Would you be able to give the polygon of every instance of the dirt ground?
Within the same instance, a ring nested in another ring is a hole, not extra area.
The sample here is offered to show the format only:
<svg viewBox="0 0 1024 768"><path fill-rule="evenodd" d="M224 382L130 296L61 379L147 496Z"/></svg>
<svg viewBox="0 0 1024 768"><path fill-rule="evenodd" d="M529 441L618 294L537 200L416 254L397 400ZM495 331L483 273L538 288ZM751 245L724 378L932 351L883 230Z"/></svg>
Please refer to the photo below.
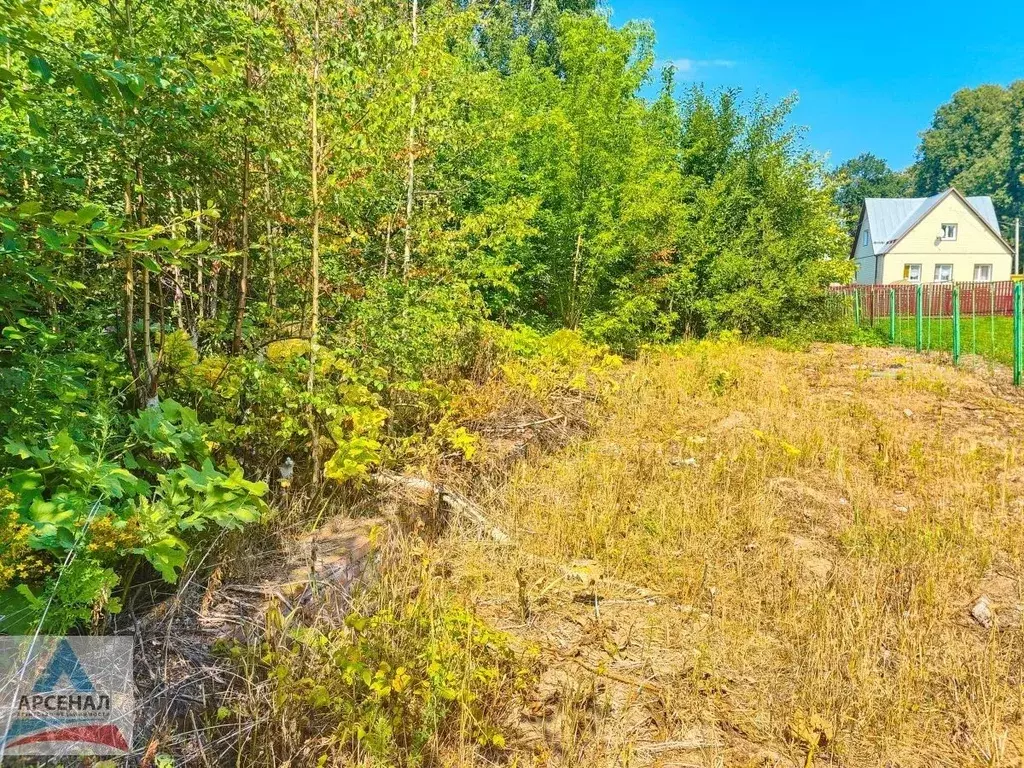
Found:
<svg viewBox="0 0 1024 768"><path fill-rule="evenodd" d="M823 345L799 351L722 342L694 344L651 355L626 367L612 396L589 411L590 431L555 451L530 450L493 486L478 486L474 500L509 539L450 539L442 545L457 590L480 616L541 655L539 683L520 714L513 764L570 766L947 766L1024 764L1024 710L1021 576L1024 560L1023 395L1010 385L1007 370L968 360L960 369L901 350ZM506 452L525 427L484 440L484 453Z"/></svg>

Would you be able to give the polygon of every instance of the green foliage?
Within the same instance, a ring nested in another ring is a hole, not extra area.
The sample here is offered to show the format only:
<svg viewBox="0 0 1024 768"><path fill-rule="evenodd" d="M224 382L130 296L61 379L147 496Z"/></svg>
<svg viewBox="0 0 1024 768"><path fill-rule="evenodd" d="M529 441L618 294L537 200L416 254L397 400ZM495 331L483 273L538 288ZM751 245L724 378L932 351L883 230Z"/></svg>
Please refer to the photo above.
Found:
<svg viewBox="0 0 1024 768"><path fill-rule="evenodd" d="M331 5L320 0L113 3L0 1L0 430L6 450L0 461L4 542L0 562L5 597L30 617L52 596L58 623L96 621L129 588L139 562L173 582L196 544L260 519L265 485L293 462L296 474L286 484L358 483L382 464L433 452L450 460L473 461L477 440L451 410L488 349L499 354L505 381L538 393L563 389L587 393L614 385L615 351L633 353L650 343L733 328L771 334L823 313L824 287L844 275L842 232L819 165L784 127L788 106L741 108L735 93L713 100L697 89L680 97L669 69L653 102L642 95L654 78L653 30L640 23L617 28L588 0L422 3L414 28L406 0ZM56 582L56 571L70 551L75 553L75 583Z"/></svg>
<svg viewBox="0 0 1024 768"><path fill-rule="evenodd" d="M341 627L288 628L279 612L268 616L269 635L259 648L230 648L250 682L261 681L268 687L269 703L249 699L250 686L239 690L225 714L246 722L254 708L269 707L275 727L256 733L255 750L274 744L276 754L287 754L302 764L345 763L358 756L372 765L424 765L456 734L491 752L503 750L516 699L526 690L531 678L531 663L511 650L506 636L492 630L463 607L435 598L427 586L416 598L393 605L380 605L371 613L351 612Z"/></svg>
<svg viewBox="0 0 1024 768"><path fill-rule="evenodd" d="M607 347L587 343L580 333L566 330L544 335L525 327L507 329L489 328L488 336L494 346L496 361L505 380L510 386L524 389L534 396L545 397L558 390L566 390L589 394L613 389L616 385L613 374L624 364L622 358L610 352Z"/></svg>
<svg viewBox="0 0 1024 768"><path fill-rule="evenodd" d="M209 527L232 529L256 521L267 511L261 499L267 486L244 480L239 469L224 475L209 459L204 436L195 413L170 400L131 419L128 433L116 441L108 434L106 442L120 444L119 456L91 451L65 431L56 432L44 445L9 440L4 446L7 459L0 461L0 494L5 502L0 510L10 529L0 556L0 563L6 563L0 601L4 632L24 631L38 623L48 602L44 628L60 633L104 610L116 613L121 603L110 596L120 577L112 568L137 555L147 559L166 581L174 583L190 549L185 535L205 532ZM19 555L28 558L16 566L14 558ZM200 462L200 469L189 465L189 461Z"/></svg>
<svg viewBox="0 0 1024 768"><path fill-rule="evenodd" d="M1021 140L1021 118L1024 114L1024 81L1018 81L1009 86L987 85L959 90L949 102L939 107L929 128L922 133L917 161L913 169L917 194L925 196L934 195L953 185L966 195L991 195L1004 225L1004 235L1010 235L1013 217L1024 216L1024 144Z"/></svg>
<svg viewBox="0 0 1024 768"><path fill-rule="evenodd" d="M815 342L827 342L849 344L859 346L881 346L890 344L887 332L881 325L875 326L859 327L853 324L849 318L837 318L833 319L824 319L795 327L788 331L785 336L778 340L784 346L789 345L796 348L804 348Z"/></svg>
<svg viewBox="0 0 1024 768"><path fill-rule="evenodd" d="M865 198L895 198L909 196L912 191L912 180L909 171L893 171L884 160L870 153L864 153L843 163L831 176L835 186L834 199L842 214L847 232L852 238L855 234Z"/></svg>
<svg viewBox="0 0 1024 768"><path fill-rule="evenodd" d="M380 438L390 412L384 407L381 391L388 384L388 372L377 365L364 370L355 367L333 348L319 350L314 390L308 391L309 343L300 339L269 343L261 360L212 355L173 374L172 383L182 396L201 404L210 440L220 452L259 457L265 473L288 458L306 456L310 439L308 415L311 408L318 414L324 450L328 450L326 468L328 477L342 482L363 477L383 456Z"/></svg>

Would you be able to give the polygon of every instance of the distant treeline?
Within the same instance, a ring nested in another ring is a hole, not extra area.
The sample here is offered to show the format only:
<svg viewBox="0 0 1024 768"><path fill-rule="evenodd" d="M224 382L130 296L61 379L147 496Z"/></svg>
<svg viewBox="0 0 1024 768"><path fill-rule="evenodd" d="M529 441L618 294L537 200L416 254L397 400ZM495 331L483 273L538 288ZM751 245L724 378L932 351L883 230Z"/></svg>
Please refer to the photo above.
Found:
<svg viewBox="0 0 1024 768"><path fill-rule="evenodd" d="M833 175L836 185L836 202L841 207L848 229L856 227L861 202L865 197L932 196L953 185L966 195L989 195L993 197L1005 234L1009 235L1015 218L1024 216L1024 79L1007 86L988 85L958 91L949 102L939 107L929 128L922 133L915 163L905 170L893 170L881 159L867 152L843 164Z"/></svg>

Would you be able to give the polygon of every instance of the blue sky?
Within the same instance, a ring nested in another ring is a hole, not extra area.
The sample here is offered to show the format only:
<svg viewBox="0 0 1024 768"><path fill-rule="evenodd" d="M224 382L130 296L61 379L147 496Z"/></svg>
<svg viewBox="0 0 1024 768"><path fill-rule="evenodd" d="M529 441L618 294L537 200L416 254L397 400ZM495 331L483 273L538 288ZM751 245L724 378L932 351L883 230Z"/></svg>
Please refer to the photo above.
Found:
<svg viewBox="0 0 1024 768"><path fill-rule="evenodd" d="M899 169L913 162L919 132L928 127L935 109L959 88L987 83L1005 84L1024 77L1024 1L996 0L974 4L941 0L924 3L901 0L867 0L857 3L745 0L608 0L616 27L633 18L654 22L659 63L671 60L679 65L681 79L700 82L711 88L740 86L748 98L760 93L775 101L795 91L801 99L793 115L794 124L807 127L806 142L811 148L828 155L832 166L869 150Z"/></svg>

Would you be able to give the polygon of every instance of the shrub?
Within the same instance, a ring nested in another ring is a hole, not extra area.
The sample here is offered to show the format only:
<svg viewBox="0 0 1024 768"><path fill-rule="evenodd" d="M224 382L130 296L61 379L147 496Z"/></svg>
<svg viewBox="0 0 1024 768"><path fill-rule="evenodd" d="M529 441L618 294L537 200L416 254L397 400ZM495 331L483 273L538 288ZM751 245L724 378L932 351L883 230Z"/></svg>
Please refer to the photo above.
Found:
<svg viewBox="0 0 1024 768"><path fill-rule="evenodd" d="M405 563L419 587L414 598L406 599L410 585L379 584L366 593L341 625L325 620L311 627L294 627L275 609L268 615L268 632L259 647L234 646L229 651L243 670L243 680L226 709L242 725L266 721L267 727L256 726L247 758L258 764L289 760L297 764L412 766L438 760L447 745L469 741L488 753L503 749L510 718L531 682L535 653L517 654L506 635L492 630L461 605L434 593L427 563L420 559L419 567Z"/></svg>
<svg viewBox="0 0 1024 768"><path fill-rule="evenodd" d="M108 440L106 452L76 440L65 430L42 442L6 441L6 467L0 475L0 522L6 535L0 537L0 630L9 633L25 631L42 621L44 630L61 633L106 611L117 612L121 604L111 596L121 579L115 568L144 558L166 581L174 583L191 546L211 528L232 529L258 520L267 509L261 499L267 486L245 480L240 469L222 472L213 463L203 428L193 411L166 400L131 419L127 433Z"/></svg>

